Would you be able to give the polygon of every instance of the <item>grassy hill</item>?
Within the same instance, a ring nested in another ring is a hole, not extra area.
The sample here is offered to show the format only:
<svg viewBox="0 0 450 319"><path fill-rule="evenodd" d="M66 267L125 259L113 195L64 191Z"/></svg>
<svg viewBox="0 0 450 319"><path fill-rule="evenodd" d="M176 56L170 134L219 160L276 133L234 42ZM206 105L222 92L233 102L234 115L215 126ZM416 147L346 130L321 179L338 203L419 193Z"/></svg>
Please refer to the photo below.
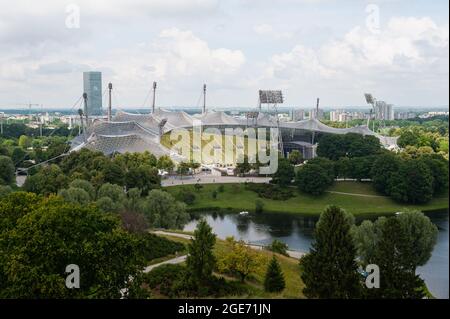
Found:
<svg viewBox="0 0 450 319"><path fill-rule="evenodd" d="M388 197L380 195L375 191L370 183L363 183L348 181L337 182L324 194L320 196L313 196L294 190L295 196L287 200L282 201L259 198L255 192L246 189L244 184L224 184L224 192L219 192L216 199L211 198L213 190L217 190L219 184L205 184L201 190L196 191L192 185L187 185L168 187L167 191L175 195L183 188L191 189L196 194L196 201L188 207L193 210L222 209L229 209L233 211L239 211L243 210L252 211L255 209L255 200L260 199L264 204L264 211L276 212L293 213L308 215L313 215L320 214L327 205L336 204L354 215L394 213L406 209L414 209L425 211L448 209L448 196L440 198L435 198L427 204L419 205L414 205L399 203L394 201Z"/></svg>

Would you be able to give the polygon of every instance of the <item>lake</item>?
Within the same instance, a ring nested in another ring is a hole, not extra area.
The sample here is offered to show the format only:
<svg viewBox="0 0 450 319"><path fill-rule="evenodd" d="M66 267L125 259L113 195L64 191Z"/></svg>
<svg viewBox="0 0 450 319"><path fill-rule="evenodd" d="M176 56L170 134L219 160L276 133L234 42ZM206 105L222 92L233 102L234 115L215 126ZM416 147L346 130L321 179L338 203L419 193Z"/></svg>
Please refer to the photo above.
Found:
<svg viewBox="0 0 450 319"><path fill-rule="evenodd" d="M213 212L205 214L207 221L219 238L225 239L228 236L233 236L238 239L241 239L249 243L264 245L270 244L275 239L282 241L288 245L290 249L305 252L309 250L311 244L314 226L317 221L318 217L307 217L291 214L269 213L265 213L257 215L253 214L246 216L241 216L237 214L226 214ZM417 269L418 274L424 279L429 289L436 298L449 298L449 235L448 228L449 224L448 211L443 211L427 214L430 218L437 226L439 230L438 240L431 257L427 264ZM194 231L197 221L193 220L184 227L184 231ZM356 222L360 222L357 217Z"/></svg>

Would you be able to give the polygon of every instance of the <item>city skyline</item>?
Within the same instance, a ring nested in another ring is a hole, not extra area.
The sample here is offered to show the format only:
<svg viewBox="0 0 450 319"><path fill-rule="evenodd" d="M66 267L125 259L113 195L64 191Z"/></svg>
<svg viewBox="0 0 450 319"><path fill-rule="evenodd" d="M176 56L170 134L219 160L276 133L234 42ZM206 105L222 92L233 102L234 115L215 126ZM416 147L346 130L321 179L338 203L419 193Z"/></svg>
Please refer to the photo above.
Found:
<svg viewBox="0 0 450 319"><path fill-rule="evenodd" d="M406 4L405 0L391 1L345 1L283 0L276 8L267 1L221 1L215 0L159 1L79 1L41 1L38 7L20 2L5 6L0 15L0 49L0 108L28 102L41 104L48 108L70 107L83 94L82 75L83 71L102 71L104 83L114 83L113 104L124 108L150 107L150 100L144 103L154 81L158 81L157 106L197 106L203 83L208 83L208 104L214 107L256 106L258 89L282 89L286 98L285 104L314 107L316 97L321 97L321 104L338 107L365 105L363 93L369 92L397 106L448 107L448 2L436 1L431 4L421 0Z"/></svg>

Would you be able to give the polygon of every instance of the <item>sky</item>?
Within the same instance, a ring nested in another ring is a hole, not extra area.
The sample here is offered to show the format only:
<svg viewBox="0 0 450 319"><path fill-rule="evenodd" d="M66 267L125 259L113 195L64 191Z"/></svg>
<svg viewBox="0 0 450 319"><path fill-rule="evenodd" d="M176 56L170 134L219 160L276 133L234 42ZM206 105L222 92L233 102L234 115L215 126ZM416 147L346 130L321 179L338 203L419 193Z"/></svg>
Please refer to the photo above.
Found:
<svg viewBox="0 0 450 319"><path fill-rule="evenodd" d="M82 94L82 71L102 71L104 87L113 82L113 107L122 108L151 107L148 95L154 81L158 82L157 107L199 106L203 83L208 86L207 101L208 107L257 107L258 89L281 89L287 106L312 107L319 96L323 106L350 106L365 105L364 92L371 92L376 98L398 106L449 106L449 5L447 0L212 0L68 0L12 1L0 0L0 107L18 107L26 103L35 103L47 108L71 108Z"/></svg>

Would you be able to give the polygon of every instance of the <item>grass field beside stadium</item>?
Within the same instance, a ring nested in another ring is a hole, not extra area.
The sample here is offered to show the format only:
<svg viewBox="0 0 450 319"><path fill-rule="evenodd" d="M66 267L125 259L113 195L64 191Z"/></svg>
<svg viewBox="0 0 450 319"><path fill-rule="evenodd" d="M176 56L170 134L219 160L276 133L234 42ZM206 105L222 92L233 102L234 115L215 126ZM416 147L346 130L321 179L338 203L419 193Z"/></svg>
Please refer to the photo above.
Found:
<svg viewBox="0 0 450 319"><path fill-rule="evenodd" d="M377 194L370 183L362 183L350 181L337 182L324 194L320 196L316 196L300 193L297 189L293 189L295 196L285 201L280 201L261 198L254 192L246 189L244 184L224 184L224 192L217 192L217 198L213 199L212 192L217 189L220 184L205 184L200 190L196 191L193 185L187 185L168 187L167 191L175 195L183 188L187 188L192 190L196 196L194 204L188 206L189 209L197 210L220 209L228 209L236 212L244 210L252 212L255 208L255 201L258 199L264 203L264 211L269 212L273 212L294 213L308 215L316 215L321 213L325 207L332 204L337 205L355 215L372 214L386 214L393 213L407 209L413 209L425 211L448 209L448 195L443 197L435 198L426 204L420 205L415 205L399 203L394 201L388 197Z"/></svg>

